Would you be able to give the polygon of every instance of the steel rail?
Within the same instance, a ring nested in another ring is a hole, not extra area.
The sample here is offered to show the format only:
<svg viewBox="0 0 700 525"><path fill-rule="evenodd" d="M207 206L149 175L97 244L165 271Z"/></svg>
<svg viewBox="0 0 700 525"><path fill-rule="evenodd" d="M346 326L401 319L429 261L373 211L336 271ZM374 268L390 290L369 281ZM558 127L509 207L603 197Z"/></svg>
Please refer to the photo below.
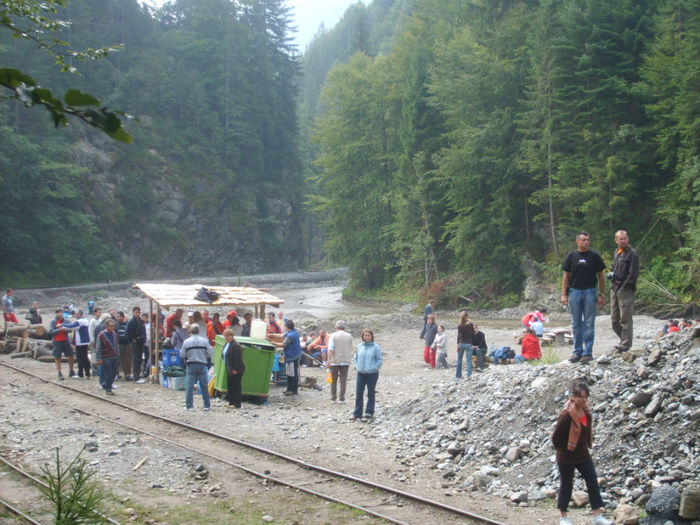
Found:
<svg viewBox="0 0 700 525"><path fill-rule="evenodd" d="M250 475L318 497L334 503L338 503L363 512L397 525L412 525L395 518L356 504L315 491L307 488L257 471L215 455L139 428L89 411L66 402L50 398L49 401L63 405L81 414L94 417L161 441L181 448L187 451L201 455L243 471ZM64 386L50 381L44 381L55 386ZM186 428L199 432L198 427L188 427ZM92 394L76 389L80 392L92 396ZM114 404L125 406L119 403L113 403L109 400L104 400ZM66 388L74 390L71 386ZM96 395L99 399L105 399Z"/></svg>
<svg viewBox="0 0 700 525"><path fill-rule="evenodd" d="M149 417L221 440L257 451L263 454L279 458L307 469L356 483L410 500L425 505L490 525L507 525L501 522L437 501L432 500L386 485L357 477L353 475L330 469L251 443L163 416L130 406L114 400L54 381L48 380L40 376L5 363L0 363L1 365L49 384L93 398L134 412ZM205 452L196 450L184 445L169 440L140 429L131 427L127 424L117 421L113 421L97 414L92 414L79 407L75 407L67 403L59 401L58 402L78 411L100 418L150 436L202 454L241 469L251 474L328 500L329 497L306 488L294 486L291 484L254 471L250 471L244 466L234 464ZM341 503L395 523L400 523L393 518L378 514L373 511L342 501L332 499L332 501Z"/></svg>
<svg viewBox="0 0 700 525"><path fill-rule="evenodd" d="M36 525L42 525L41 523L36 521L21 511L5 500L0 498L0 504L1 504L12 513L22 518L29 523Z"/></svg>
<svg viewBox="0 0 700 525"><path fill-rule="evenodd" d="M42 480L27 472L18 466L14 464L4 457L5 456L0 455L0 462L1 462L21 475L27 478L36 484L48 489L49 485ZM110 523L114 525L119 525L121 523L105 515L100 513L100 516Z"/></svg>

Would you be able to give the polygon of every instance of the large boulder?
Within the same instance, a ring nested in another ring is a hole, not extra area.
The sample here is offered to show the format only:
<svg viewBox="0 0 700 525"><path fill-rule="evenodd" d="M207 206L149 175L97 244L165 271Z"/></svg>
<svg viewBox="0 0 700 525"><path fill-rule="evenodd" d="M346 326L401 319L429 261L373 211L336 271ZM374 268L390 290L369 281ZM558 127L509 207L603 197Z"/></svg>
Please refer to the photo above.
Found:
<svg viewBox="0 0 700 525"><path fill-rule="evenodd" d="M685 488L681 496L679 514L683 518L694 520L700 520L700 485L693 485L693 486Z"/></svg>
<svg viewBox="0 0 700 525"><path fill-rule="evenodd" d="M669 485L663 485L653 491L646 505L647 519L646 523L650 525L662 524L669 520L675 522L679 517L678 512L680 504L681 495L675 488Z"/></svg>

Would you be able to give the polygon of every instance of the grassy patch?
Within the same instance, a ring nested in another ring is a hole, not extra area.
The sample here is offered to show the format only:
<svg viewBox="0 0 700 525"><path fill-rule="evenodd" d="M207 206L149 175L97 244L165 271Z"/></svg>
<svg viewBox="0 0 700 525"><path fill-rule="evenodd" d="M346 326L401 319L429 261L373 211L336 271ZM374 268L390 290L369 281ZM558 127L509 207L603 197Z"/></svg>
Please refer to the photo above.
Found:
<svg viewBox="0 0 700 525"><path fill-rule="evenodd" d="M554 345L550 345L545 347L544 346L543 355L541 359L533 362L533 364L540 364L542 363L550 365L557 364L561 361L558 350Z"/></svg>

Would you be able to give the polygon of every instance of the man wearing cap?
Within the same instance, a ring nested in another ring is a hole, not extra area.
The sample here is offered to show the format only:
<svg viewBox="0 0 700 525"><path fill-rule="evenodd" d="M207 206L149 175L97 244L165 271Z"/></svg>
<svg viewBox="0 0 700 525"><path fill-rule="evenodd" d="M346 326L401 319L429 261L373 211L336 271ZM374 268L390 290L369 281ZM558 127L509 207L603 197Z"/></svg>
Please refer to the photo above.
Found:
<svg viewBox="0 0 700 525"><path fill-rule="evenodd" d="M85 377L90 378L91 374L91 366L88 357L88 348L90 343L89 324L91 322L84 318L83 310L78 309L75 314L75 321L72 323L63 323L62 326L73 331L73 335L75 347L75 351L78 363L78 374L73 378L80 378Z"/></svg>
<svg viewBox="0 0 700 525"><path fill-rule="evenodd" d="M200 391L202 395L204 410L209 412L210 408L210 398L208 388L208 365L213 355L213 350L205 336L199 334L199 324L192 324L190 327L191 336L185 340L180 350L180 356L186 368L186 410L193 410L193 400L194 384L198 381Z"/></svg>
<svg viewBox="0 0 700 525"><path fill-rule="evenodd" d="M633 317L634 295L636 288L636 284L639 273L639 264L637 252L630 246L627 231L619 230L615 235L615 242L617 246L612 267L611 288L611 320L613 330L621 340L613 347L620 351L625 351L630 349L632 345L633 329Z"/></svg>
<svg viewBox="0 0 700 525"><path fill-rule="evenodd" d="M233 321L236 316L237 318L237 312L234 310L230 310L226 315L226 319L223 323L223 329L230 328L232 328L234 321Z"/></svg>

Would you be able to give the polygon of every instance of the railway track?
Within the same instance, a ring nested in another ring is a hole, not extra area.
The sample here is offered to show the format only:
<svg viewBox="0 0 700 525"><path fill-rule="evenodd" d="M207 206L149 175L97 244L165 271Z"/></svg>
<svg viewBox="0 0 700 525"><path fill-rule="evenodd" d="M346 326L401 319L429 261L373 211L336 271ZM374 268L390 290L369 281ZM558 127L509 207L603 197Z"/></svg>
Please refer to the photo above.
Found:
<svg viewBox="0 0 700 525"><path fill-rule="evenodd" d="M5 458L0 455L0 462L25 478L35 485L45 488L49 487L47 483L27 472L24 469ZM40 525L40 523L35 520L14 505L4 499L0 498L0 503L9 511L29 523ZM108 523L115 525L121 525L118 521L103 515L104 520Z"/></svg>
<svg viewBox="0 0 700 525"><path fill-rule="evenodd" d="M452 523L504 525L497 521L457 507L433 500L373 481L328 468L236 438L134 407L62 382L54 382L6 363L0 363L2 367L35 380L27 385L13 383L18 388L31 388L37 393L37 385L42 385L42 394L56 393L56 389L76 393L69 402L54 396L46 397L48 403L57 403L73 410L152 438L237 469L249 475L332 502L338 503L391 523L402 525L424 523ZM129 424L104 414L104 410L109 405L120 408L130 413Z"/></svg>

